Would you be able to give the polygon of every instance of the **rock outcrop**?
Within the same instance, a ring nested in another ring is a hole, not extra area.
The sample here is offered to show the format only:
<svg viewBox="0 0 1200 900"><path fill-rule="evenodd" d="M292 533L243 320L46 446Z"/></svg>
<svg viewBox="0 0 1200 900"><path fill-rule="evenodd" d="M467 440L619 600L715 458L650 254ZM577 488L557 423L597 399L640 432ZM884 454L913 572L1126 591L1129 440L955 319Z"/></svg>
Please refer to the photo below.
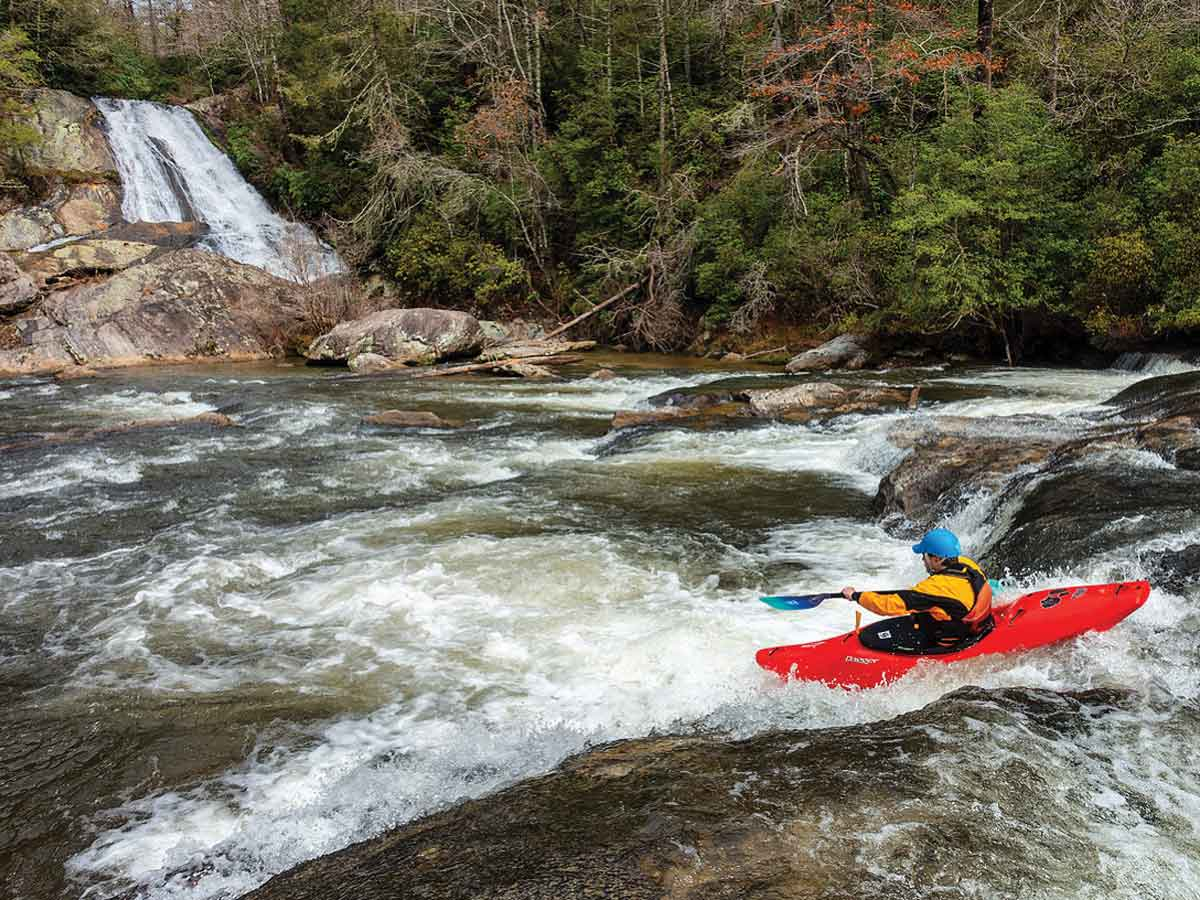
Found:
<svg viewBox="0 0 1200 900"><path fill-rule="evenodd" d="M963 867L943 863L947 846L959 847L968 835L971 884L1002 885L1007 896L1034 896L1047 884L1079 885L1079 861L1096 855L1086 836L1094 806L1062 800L1086 791L1088 771L1062 754L1063 741L1115 726L1139 700L1109 690L1066 694L1026 688L963 688L913 712L865 725L794 732L773 731L740 741L711 736L658 736L607 745L568 760L552 773L399 827L276 876L246 896L245 900L288 900L432 898L439 900L737 900L828 900L975 896L962 882ZM1021 756L1001 750L975 762L985 777L958 777L963 762L979 744L980 731L1021 734Z"/></svg>
<svg viewBox="0 0 1200 900"><path fill-rule="evenodd" d="M57 184L43 201L34 205L15 208L0 215L0 250L24 250L68 237L89 234L105 230L121 220L120 205L120 190L115 184L101 183Z"/></svg>
<svg viewBox="0 0 1200 900"><path fill-rule="evenodd" d="M1052 417L1018 416L989 419L944 417L916 419L893 427L888 440L908 453L881 481L875 500L876 511L885 518L898 516L907 522L903 530L922 530L955 514L975 496L992 502L992 515L1005 524L982 559L988 569L1047 572L1093 554L1097 534L1119 546L1137 546L1158 535L1169 537L1188 527L1198 485L1195 472L1200 464L1200 372L1146 379L1108 401L1115 411L1072 426ZM1165 466L1136 461L1140 453L1153 453L1170 464ZM1144 507L1156 511L1152 520L1139 513ZM1147 559L1148 570L1154 571L1155 560Z"/></svg>
<svg viewBox="0 0 1200 900"><path fill-rule="evenodd" d="M866 366L871 357L870 344L864 336L849 334L843 334L816 348L800 353L787 363L786 370L791 373L834 369L858 370Z"/></svg>
<svg viewBox="0 0 1200 900"><path fill-rule="evenodd" d="M54 90L40 90L34 98L35 118L32 123L40 135L40 141L23 151L24 167L29 174L62 179L71 182L119 181L117 166L107 142L99 126L100 113L90 101L64 91Z"/></svg>
<svg viewBox="0 0 1200 900"><path fill-rule="evenodd" d="M63 91L43 90L35 93L33 125L40 134L40 140L23 151L24 166L28 173L42 178L50 187L41 202L5 211L0 217L0 250L24 250L61 238L101 231L119 221L121 197L116 164L100 126L100 113L91 102Z"/></svg>
<svg viewBox="0 0 1200 900"><path fill-rule="evenodd" d="M271 333L288 326L294 305L287 302L296 287L261 270L201 250L170 251L122 270L106 280L52 293L40 302L36 316L9 321L0 341L0 373L17 374L53 372L74 365L103 368L159 362L262 359L272 355Z"/></svg>
<svg viewBox="0 0 1200 900"><path fill-rule="evenodd" d="M396 364L415 365L429 365L440 360L472 355L482 348L483 336L478 321L467 313L440 309L419 308L382 310L362 318L340 324L312 342L304 356L313 361L347 363L360 354L370 353L382 356Z"/></svg>
<svg viewBox="0 0 1200 900"><path fill-rule="evenodd" d="M40 251L15 254L14 258L39 288L61 289L78 280L117 272L146 261L166 248L185 248L193 245L208 232L208 226L197 222L175 223L139 223L118 225L93 237L81 238Z"/></svg>
<svg viewBox="0 0 1200 900"><path fill-rule="evenodd" d="M7 255L0 253L0 316L7 316L19 312L32 304L37 297L37 289L31 278L18 267Z"/></svg>

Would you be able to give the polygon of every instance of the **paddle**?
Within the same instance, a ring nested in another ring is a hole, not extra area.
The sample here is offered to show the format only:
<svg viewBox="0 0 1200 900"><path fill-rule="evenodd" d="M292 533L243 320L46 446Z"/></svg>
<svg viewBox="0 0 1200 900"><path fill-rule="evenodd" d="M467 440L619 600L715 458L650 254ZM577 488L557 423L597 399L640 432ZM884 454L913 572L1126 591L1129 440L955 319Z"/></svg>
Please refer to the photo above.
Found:
<svg viewBox="0 0 1200 900"><path fill-rule="evenodd" d="M763 596L758 599L775 609L787 611L805 610L814 608L825 600L840 597L841 593L819 593L821 594L805 595Z"/></svg>
<svg viewBox="0 0 1200 900"><path fill-rule="evenodd" d="M810 595L795 595L763 596L758 599L777 610L790 611L808 610L816 607L825 600L840 597L842 593L822 593ZM1000 582L993 579L989 581L994 593L999 593L1001 589Z"/></svg>

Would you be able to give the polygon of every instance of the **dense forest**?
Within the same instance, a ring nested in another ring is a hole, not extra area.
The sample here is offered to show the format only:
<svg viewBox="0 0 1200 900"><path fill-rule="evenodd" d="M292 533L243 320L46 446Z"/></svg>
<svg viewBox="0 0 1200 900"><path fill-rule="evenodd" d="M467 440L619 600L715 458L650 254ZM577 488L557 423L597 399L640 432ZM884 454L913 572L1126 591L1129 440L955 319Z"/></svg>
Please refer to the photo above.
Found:
<svg viewBox="0 0 1200 900"><path fill-rule="evenodd" d="M360 274L379 276L407 303L461 307L489 317L520 313L561 318L633 286L608 322L614 336L639 346L666 349L686 345L702 332L748 335L767 324L822 330L861 329L921 340L948 335L973 340L1014 361L1056 342L1110 348L1188 337L1200 329L1200 3L1195 0L1025 0L933 3L913 0L266 0L0 0L0 137L8 185L20 184L28 88L43 85L79 93L186 102L221 94L219 139L245 174L277 205L318 224Z"/></svg>

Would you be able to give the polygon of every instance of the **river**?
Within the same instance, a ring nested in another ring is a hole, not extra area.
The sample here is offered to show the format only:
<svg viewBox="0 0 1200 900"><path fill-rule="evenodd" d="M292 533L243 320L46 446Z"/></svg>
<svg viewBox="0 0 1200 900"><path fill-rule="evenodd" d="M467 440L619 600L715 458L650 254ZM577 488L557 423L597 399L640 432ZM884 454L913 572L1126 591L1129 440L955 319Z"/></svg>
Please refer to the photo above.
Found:
<svg viewBox="0 0 1200 900"><path fill-rule="evenodd" d="M0 443L30 433L223 411L237 428L156 429L6 453L0 484L0 802L0 881L17 897L232 898L296 863L346 846L394 825L551 769L569 754L614 738L699 730L736 736L892 720L966 684L1072 691L1119 686L1146 697L1144 710L1078 754L1094 762L1086 802L1097 827L1086 837L1112 884L1106 897L1200 898L1200 775L1187 754L1197 715L1198 591L1155 589L1145 607L1113 631L1022 656L920 673L890 688L858 693L778 683L754 666L755 648L831 636L854 624L845 603L784 615L756 602L758 594L901 585L920 576L909 540L876 522L871 503L880 478L901 456L885 435L902 413L844 417L826 425L752 423L724 430L639 430L608 435L610 416L664 390L709 383L788 384L770 371L674 357L595 355L566 382L373 378L290 364L132 370L67 384L25 379L0 382ZM1096 404L1145 376L1121 371L932 368L842 376L843 383L923 384L923 412L980 418L1037 412L1071 431ZM1005 591L1142 577L1147 556L1200 540L1200 510L1188 527L1117 540L1098 533L1092 554L1051 570L1008 573ZM970 552L1004 538L993 496L977 496L949 520ZM467 422L460 430L389 431L362 425L362 416L389 408L429 410ZM1019 736L979 739L991 754L1021 754ZM1112 468L1169 465L1147 453L1126 453ZM618 371L610 381L582 377L602 364ZM1130 498L1129 516L1154 515Z"/></svg>

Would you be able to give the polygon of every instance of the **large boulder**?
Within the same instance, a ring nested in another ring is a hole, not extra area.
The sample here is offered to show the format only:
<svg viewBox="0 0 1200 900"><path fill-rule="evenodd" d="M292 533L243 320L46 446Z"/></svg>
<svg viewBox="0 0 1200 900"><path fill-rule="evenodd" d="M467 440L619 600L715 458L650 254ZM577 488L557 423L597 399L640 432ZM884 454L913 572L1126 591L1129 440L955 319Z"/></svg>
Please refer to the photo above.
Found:
<svg viewBox="0 0 1200 900"><path fill-rule="evenodd" d="M102 118L96 107L89 101L64 91L42 90L35 93L33 104L35 112L32 124L40 134L40 141L23 151L24 169L31 174L73 182L119 182L117 166L100 125Z"/></svg>
<svg viewBox="0 0 1200 900"><path fill-rule="evenodd" d="M0 316L11 315L27 307L33 303L37 295L36 287L28 275L21 271L8 255L0 253Z"/></svg>
<svg viewBox="0 0 1200 900"><path fill-rule="evenodd" d="M108 279L53 293L42 300L36 316L10 322L0 344L0 374L49 373L77 364L101 368L161 362L262 359L274 353L272 334L292 327L294 285L257 268L204 251L189 249L166 252L118 272Z"/></svg>
<svg viewBox="0 0 1200 900"><path fill-rule="evenodd" d="M358 355L368 353L377 354L400 364L430 365L440 360L472 355L482 347L483 337L478 321L467 313L443 309L417 308L381 310L362 318L340 324L330 331L314 340L305 353L308 359L320 362L348 362Z"/></svg>
<svg viewBox="0 0 1200 900"><path fill-rule="evenodd" d="M861 335L843 334L820 346L797 355L787 363L786 370L793 373L806 371L836 369L846 369L855 370L863 368L869 361L871 357L868 339Z"/></svg>

